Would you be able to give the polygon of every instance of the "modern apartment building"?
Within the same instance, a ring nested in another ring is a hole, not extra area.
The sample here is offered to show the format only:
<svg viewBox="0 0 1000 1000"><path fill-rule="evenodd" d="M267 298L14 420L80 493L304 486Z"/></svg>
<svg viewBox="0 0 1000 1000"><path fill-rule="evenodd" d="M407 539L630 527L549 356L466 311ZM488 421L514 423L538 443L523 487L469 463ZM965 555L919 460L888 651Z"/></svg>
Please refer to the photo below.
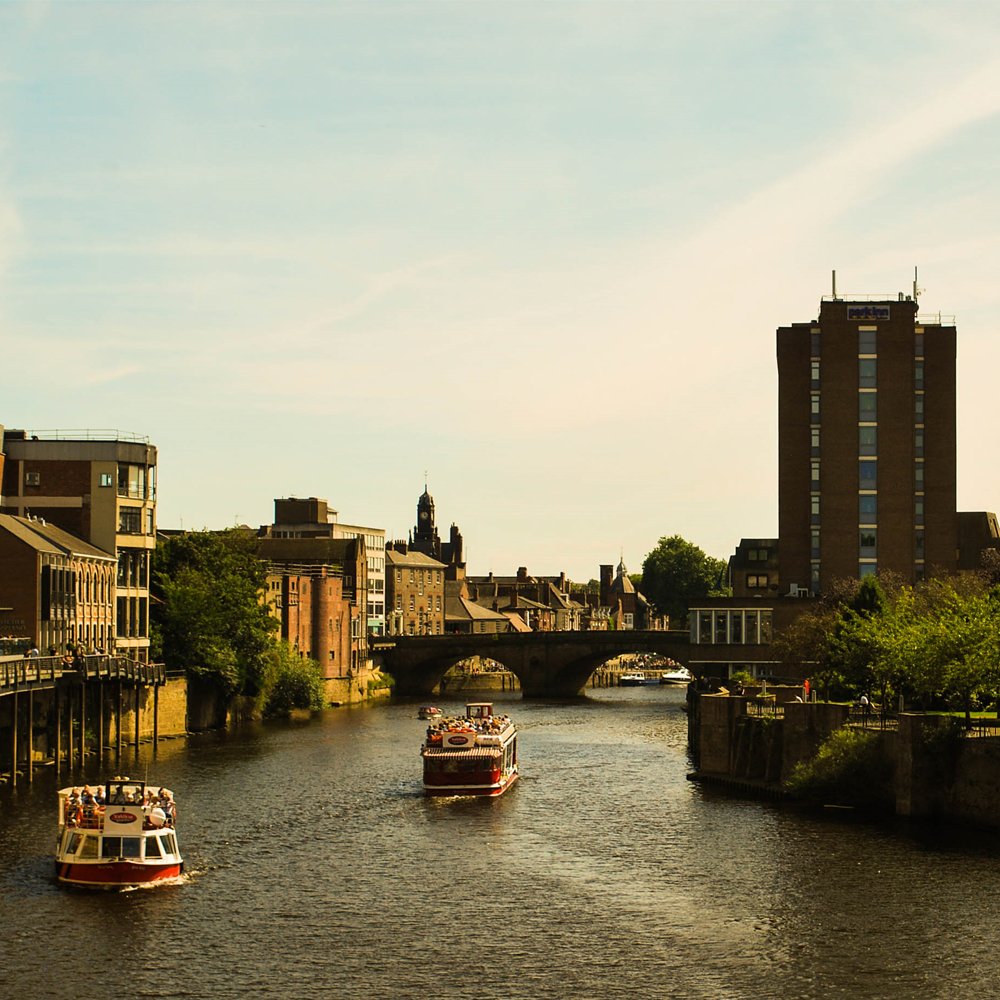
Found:
<svg viewBox="0 0 1000 1000"><path fill-rule="evenodd" d="M113 642L107 648L139 660L149 659L149 576L151 551L155 548L157 450L145 437L110 431L41 431L7 430L1 433L0 450L4 455L0 512L24 518L36 517L116 557L116 581L115 624Z"/></svg>
<svg viewBox="0 0 1000 1000"><path fill-rule="evenodd" d="M781 594L825 593L838 578L859 578L888 569L912 583L934 573L952 571L957 567L956 464L956 330L954 324L918 316L917 301L900 293L898 298L823 298L818 319L777 329L779 456L779 555Z"/></svg>

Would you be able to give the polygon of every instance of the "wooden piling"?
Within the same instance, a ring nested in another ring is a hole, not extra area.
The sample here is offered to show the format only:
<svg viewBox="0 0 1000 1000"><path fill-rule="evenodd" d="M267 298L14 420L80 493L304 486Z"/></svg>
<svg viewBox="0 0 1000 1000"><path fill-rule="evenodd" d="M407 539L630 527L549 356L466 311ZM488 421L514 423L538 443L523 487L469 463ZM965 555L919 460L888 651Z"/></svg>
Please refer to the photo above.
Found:
<svg viewBox="0 0 1000 1000"><path fill-rule="evenodd" d="M135 684L135 724L134 728L135 738L135 750L137 756L139 752L140 734L140 698L141 686L137 677Z"/></svg>
<svg viewBox="0 0 1000 1000"><path fill-rule="evenodd" d="M62 739L61 718L61 707L60 688L57 681L54 686L53 695L54 730L55 745L54 756L55 772L58 786L61 769Z"/></svg>
<svg viewBox="0 0 1000 1000"><path fill-rule="evenodd" d="M104 741L105 737L104 704L104 689L103 685L99 684L97 689L98 703L98 755L99 763L103 765L105 749Z"/></svg>
<svg viewBox="0 0 1000 1000"><path fill-rule="evenodd" d="M33 757L34 727L33 723L34 717L33 694L33 690L29 688L27 702L27 730L28 736L27 759L27 778L30 785L33 781Z"/></svg>
<svg viewBox="0 0 1000 1000"><path fill-rule="evenodd" d="M153 743L154 755L158 744L158 705L159 685L154 682L153 691Z"/></svg>
<svg viewBox="0 0 1000 1000"><path fill-rule="evenodd" d="M80 764L82 768L85 764L86 742L86 697L87 687L84 681L80 686Z"/></svg>
<svg viewBox="0 0 1000 1000"><path fill-rule="evenodd" d="M11 696L12 700L11 751L11 786L16 788L17 780L17 756L18 734L18 692L15 690Z"/></svg>
<svg viewBox="0 0 1000 1000"><path fill-rule="evenodd" d="M122 727L123 705L123 683L119 674L117 689L117 709L116 732L116 757L120 758L122 746Z"/></svg>

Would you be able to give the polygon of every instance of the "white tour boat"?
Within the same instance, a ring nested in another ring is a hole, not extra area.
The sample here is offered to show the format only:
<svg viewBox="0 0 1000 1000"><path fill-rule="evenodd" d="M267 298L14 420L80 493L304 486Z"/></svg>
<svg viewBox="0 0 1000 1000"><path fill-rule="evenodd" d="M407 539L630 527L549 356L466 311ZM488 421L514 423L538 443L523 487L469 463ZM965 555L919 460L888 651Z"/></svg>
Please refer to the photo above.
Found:
<svg viewBox="0 0 1000 1000"><path fill-rule="evenodd" d="M89 786L67 787L58 791L58 834L55 858L56 875L59 882L103 888L122 888L151 884L178 877L184 872L175 829L176 812L173 793L168 789L139 780L116 776L91 791Z"/></svg>
<svg viewBox="0 0 1000 1000"><path fill-rule="evenodd" d="M426 794L434 796L499 796L518 779L517 730L507 715L494 716L492 702L467 703L465 716L457 718L442 717L434 720L428 728L421 752L423 763L423 786Z"/></svg>

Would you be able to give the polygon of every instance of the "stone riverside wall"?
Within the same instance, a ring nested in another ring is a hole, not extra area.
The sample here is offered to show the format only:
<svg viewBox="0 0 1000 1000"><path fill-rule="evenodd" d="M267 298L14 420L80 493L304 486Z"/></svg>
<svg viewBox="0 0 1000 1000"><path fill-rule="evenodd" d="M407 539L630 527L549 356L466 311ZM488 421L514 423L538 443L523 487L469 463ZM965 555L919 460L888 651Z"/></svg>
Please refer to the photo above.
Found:
<svg viewBox="0 0 1000 1000"><path fill-rule="evenodd" d="M184 735L187 731L188 682L184 676L171 677L159 688L157 711L157 730L160 737ZM152 740L154 733L154 695L151 687L139 687L139 740ZM123 743L134 743L135 735L136 687L123 684L122 713L121 726ZM116 687L113 682L105 686L105 714L107 730L106 741L109 746L117 742L115 711L117 704Z"/></svg>
<svg viewBox="0 0 1000 1000"><path fill-rule="evenodd" d="M690 694L689 734L697 763L696 777L777 794L798 763L812 758L823 740L847 722L848 706L825 703L789 703L784 706L784 718L759 718L747 714L747 698L718 694ZM882 750L893 767L896 813L901 816L938 819L1000 829L1000 737L948 736L937 731L949 723L944 717L905 714L900 717L898 731L880 732Z"/></svg>

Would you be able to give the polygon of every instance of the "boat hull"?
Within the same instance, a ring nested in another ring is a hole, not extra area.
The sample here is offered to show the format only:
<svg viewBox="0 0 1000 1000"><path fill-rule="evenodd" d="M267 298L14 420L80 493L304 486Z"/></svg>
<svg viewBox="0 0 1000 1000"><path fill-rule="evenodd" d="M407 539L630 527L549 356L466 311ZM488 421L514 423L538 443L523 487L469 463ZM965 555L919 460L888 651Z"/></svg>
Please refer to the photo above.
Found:
<svg viewBox="0 0 1000 1000"><path fill-rule="evenodd" d="M183 872L183 862L170 862L162 864L146 864L126 861L91 863L86 863L56 860L56 876L61 883L101 888L121 888L148 885L179 877Z"/></svg>
<svg viewBox="0 0 1000 1000"><path fill-rule="evenodd" d="M501 795L514 785L520 775L515 771L503 780L497 783L486 785L467 784L463 785L439 785L424 783L424 791L427 796L438 797L474 796L483 797L496 797Z"/></svg>

